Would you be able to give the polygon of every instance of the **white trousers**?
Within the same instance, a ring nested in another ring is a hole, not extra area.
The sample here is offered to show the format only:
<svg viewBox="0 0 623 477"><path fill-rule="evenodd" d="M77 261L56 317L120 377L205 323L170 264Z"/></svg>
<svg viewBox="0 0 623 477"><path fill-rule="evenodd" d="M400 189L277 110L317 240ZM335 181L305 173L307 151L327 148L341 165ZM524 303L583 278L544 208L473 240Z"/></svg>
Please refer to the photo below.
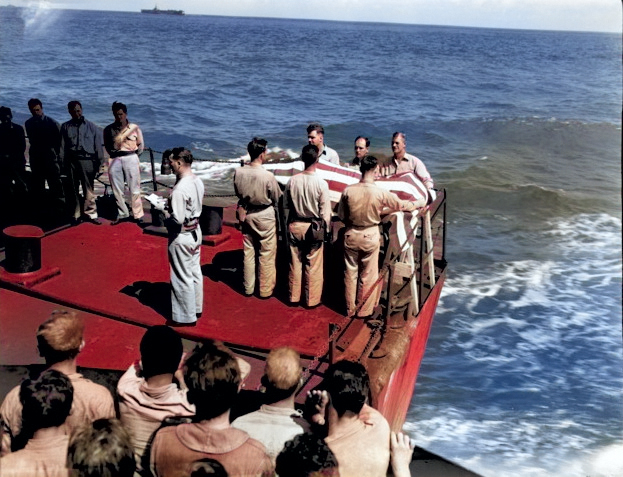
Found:
<svg viewBox="0 0 623 477"><path fill-rule="evenodd" d="M118 211L118 219L129 218L129 212L125 202L124 189L124 182L127 182L131 195L132 214L135 219L139 219L144 215L141 198L140 175L139 158L136 154L113 158L110 163L108 172L114 196L116 200Z"/></svg>
<svg viewBox="0 0 623 477"><path fill-rule="evenodd" d="M181 323L191 323L197 320L196 315L202 312L203 306L203 278L200 265L200 251L202 239L201 230L199 226L196 230L189 232L181 232L169 243L168 250L172 291L171 296L173 321Z"/></svg>

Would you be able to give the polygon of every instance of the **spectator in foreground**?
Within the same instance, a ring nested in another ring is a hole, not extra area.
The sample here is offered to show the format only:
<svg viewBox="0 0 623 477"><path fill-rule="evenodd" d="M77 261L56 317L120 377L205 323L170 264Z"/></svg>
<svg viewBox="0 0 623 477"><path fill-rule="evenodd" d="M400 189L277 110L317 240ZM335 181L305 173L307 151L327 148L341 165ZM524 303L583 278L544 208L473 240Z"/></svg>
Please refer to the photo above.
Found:
<svg viewBox="0 0 623 477"><path fill-rule="evenodd" d="M0 469L2 477L47 477L66 476L65 461L69 439L62 427L70 412L73 398L73 387L68 377L56 370L46 370L35 380L26 379L21 385L19 395L22 406L22 426L19 433L12 441L12 453L0 458Z"/></svg>
<svg viewBox="0 0 623 477"><path fill-rule="evenodd" d="M187 389L181 380L180 387L172 381L182 359L183 349L181 338L172 328L159 324L148 329L141 340L140 346L141 360L131 365L119 381L117 389L121 422L129 432L139 468L150 439L165 418L176 416L193 416L196 408L189 403L186 394Z"/></svg>
<svg viewBox="0 0 623 477"><path fill-rule="evenodd" d="M77 372L77 357L85 344L83 340L84 324L75 312L59 311L54 311L49 319L39 326L37 333L38 351L45 360L48 369L53 369L66 375L71 382L74 390L73 402L71 412L65 424L67 433L81 424L90 422L100 418L115 418L115 411L113 398L111 394L106 388L87 379ZM21 429L22 405L19 398L19 387L15 387L7 395L0 408L0 415L3 425L2 455L10 451L12 438L18 435Z"/></svg>
<svg viewBox="0 0 623 477"><path fill-rule="evenodd" d="M364 477L385 477L387 472L390 459L390 427L385 418L376 410L366 403L369 393L369 376L364 366L356 362L343 360L328 366L322 385L326 391L319 392L322 397L319 415L313 416L314 422L322 425L325 421L324 414L328 423L328 434L325 440L337 458L341 475L345 477L357 476Z"/></svg>
<svg viewBox="0 0 623 477"><path fill-rule="evenodd" d="M301 384L302 369L299 355L293 348L283 347L272 350L267 357L265 371L262 381L265 388L266 402L259 410L238 418L232 423L233 427L245 431L253 438L263 443L270 458L274 461L286 442L297 435L308 431L309 427L299 411L295 410L294 397Z"/></svg>
<svg viewBox="0 0 623 477"><path fill-rule="evenodd" d="M231 353L217 346L211 341L196 346L184 364L184 380L188 388L188 401L196 406L195 422L160 429L156 434L151 449L151 470L156 477L168 477L190 472L190 464L203 458L213 458L222 464L229 476L264 476L272 475L273 469L272 463L262 444L249 436L246 432L231 427L229 419L231 405L235 401L241 382L241 374L238 363Z"/></svg>
<svg viewBox="0 0 623 477"><path fill-rule="evenodd" d="M286 442L284 448L277 457L276 462L276 474L280 477L340 477L337 458L323 439L315 434L307 433L295 436L292 440Z"/></svg>
<svg viewBox="0 0 623 477"><path fill-rule="evenodd" d="M129 434L117 419L100 419L82 426L72 432L66 459L66 464L71 477L133 477L136 467Z"/></svg>

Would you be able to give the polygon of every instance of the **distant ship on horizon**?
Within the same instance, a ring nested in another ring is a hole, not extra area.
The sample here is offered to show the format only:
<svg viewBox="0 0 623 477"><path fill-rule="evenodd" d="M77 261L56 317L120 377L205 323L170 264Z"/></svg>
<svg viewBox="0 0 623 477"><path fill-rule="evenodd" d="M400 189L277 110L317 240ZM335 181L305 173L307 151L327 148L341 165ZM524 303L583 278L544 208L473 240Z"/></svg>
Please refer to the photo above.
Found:
<svg viewBox="0 0 623 477"><path fill-rule="evenodd" d="M142 8L141 13L156 14L179 15L185 15L184 11L182 10L162 10L158 9L157 5L152 9L143 9Z"/></svg>

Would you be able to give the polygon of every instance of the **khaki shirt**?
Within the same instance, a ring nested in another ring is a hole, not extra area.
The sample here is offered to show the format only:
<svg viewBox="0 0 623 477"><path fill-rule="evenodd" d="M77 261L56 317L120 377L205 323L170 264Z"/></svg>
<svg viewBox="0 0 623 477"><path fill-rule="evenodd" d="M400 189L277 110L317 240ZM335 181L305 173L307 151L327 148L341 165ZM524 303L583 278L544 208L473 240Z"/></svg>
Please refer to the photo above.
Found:
<svg viewBox="0 0 623 477"><path fill-rule="evenodd" d="M236 195L247 205L256 206L277 206L279 198L283 195L274 175L262 167L253 165L247 165L243 167L235 170L234 177L234 187Z"/></svg>
<svg viewBox="0 0 623 477"><path fill-rule="evenodd" d="M338 208L338 215L343 222L348 226L366 227L377 225L381 222L381 214L384 208L388 208L391 211L414 211L419 207L413 202L399 199L396 195L379 187L373 182L362 182L347 187L342 194Z"/></svg>
<svg viewBox="0 0 623 477"><path fill-rule="evenodd" d="M288 182L286 186L285 193L287 204L290 214L294 214L290 220L298 218L320 218L324 219L328 228L331 218L331 208L328 185L326 181L313 172L303 172L292 177Z"/></svg>
<svg viewBox="0 0 623 477"><path fill-rule="evenodd" d="M413 172L416 176L428 189L432 189L434 187L434 183L424 163L418 158L410 154L406 154L399 163L395 158L392 158L391 163L385 166L381 169L380 174L383 177L388 177L397 174L408 172Z"/></svg>

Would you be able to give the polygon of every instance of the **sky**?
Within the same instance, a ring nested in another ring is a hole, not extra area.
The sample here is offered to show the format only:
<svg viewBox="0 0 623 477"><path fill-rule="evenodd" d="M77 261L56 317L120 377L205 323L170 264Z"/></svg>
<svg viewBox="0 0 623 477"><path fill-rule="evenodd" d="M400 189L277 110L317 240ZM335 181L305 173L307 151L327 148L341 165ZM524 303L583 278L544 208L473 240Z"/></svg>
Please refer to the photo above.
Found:
<svg viewBox="0 0 623 477"><path fill-rule="evenodd" d="M312 0L231 0L214 2L203 0L104 0L0 0L0 5L12 4L16 6L123 11L136 11L153 8L155 4L161 9L181 9L190 14L333 20L383 22L436 25L553 30L622 32L622 0Z"/></svg>

